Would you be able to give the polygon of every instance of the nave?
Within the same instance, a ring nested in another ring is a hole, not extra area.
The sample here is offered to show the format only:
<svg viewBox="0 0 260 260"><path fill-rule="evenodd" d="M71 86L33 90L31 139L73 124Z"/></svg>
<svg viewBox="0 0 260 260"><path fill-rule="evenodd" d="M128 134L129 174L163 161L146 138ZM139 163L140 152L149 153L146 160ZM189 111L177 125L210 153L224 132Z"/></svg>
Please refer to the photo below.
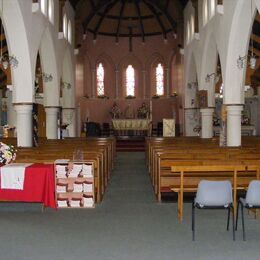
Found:
<svg viewBox="0 0 260 260"><path fill-rule="evenodd" d="M259 245L260 227L259 222L246 215L247 231L247 242L243 242L241 228L237 232L237 240L233 243L231 231L227 234L226 227L226 214L219 210L207 211L198 211L197 236L195 243L191 239L191 204L185 202L184 219L181 224L177 218L177 208L176 203L157 203L153 194L151 182L145 164L145 157L143 152L123 152L117 154L115 167L102 203L97 205L95 209L66 209L55 211L47 209L42 213L38 204L19 204L1 203L0 212L0 246L1 258L7 260L19 259L34 260L44 260L48 259L63 260L81 259L100 260L129 260L138 259L142 260L199 259L250 259L259 259Z"/></svg>

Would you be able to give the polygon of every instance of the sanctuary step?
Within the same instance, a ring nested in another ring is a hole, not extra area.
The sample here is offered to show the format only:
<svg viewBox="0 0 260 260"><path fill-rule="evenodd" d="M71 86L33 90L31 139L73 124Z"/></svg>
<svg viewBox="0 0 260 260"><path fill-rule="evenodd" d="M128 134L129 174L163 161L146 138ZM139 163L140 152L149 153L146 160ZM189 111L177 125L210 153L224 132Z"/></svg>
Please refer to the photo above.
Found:
<svg viewBox="0 0 260 260"><path fill-rule="evenodd" d="M116 143L116 150L119 151L133 152L138 151L145 151L145 142L144 138L136 137L118 137Z"/></svg>

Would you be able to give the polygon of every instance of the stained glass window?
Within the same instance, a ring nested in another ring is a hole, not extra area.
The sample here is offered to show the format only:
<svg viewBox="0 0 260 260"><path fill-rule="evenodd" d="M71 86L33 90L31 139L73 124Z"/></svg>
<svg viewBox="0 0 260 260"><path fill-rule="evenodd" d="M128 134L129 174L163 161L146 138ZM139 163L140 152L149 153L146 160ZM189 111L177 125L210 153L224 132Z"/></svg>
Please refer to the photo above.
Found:
<svg viewBox="0 0 260 260"><path fill-rule="evenodd" d="M128 65L128 66L126 70L126 95L129 96L134 96L135 94L135 73L134 69L132 65Z"/></svg>
<svg viewBox="0 0 260 260"><path fill-rule="evenodd" d="M163 66L159 63L157 67L156 68L156 95L159 95L160 96L164 94L164 75Z"/></svg>
<svg viewBox="0 0 260 260"><path fill-rule="evenodd" d="M104 67L102 63L99 63L97 69L96 79L97 83L97 95L99 96L103 96L105 94L104 91Z"/></svg>

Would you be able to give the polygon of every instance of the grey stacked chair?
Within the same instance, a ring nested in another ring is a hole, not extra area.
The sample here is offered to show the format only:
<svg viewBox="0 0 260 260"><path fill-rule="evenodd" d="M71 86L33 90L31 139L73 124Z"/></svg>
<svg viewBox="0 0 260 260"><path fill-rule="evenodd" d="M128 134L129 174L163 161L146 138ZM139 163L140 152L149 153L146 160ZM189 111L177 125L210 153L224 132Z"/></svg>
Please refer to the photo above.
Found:
<svg viewBox="0 0 260 260"><path fill-rule="evenodd" d="M242 223L243 234L243 238L244 242L246 239L245 232L244 217L244 213L243 209L245 208L250 209L255 209L260 208L260 181L258 180L254 180L250 182L248 188L245 198L240 198L238 202L237 208L236 225L236 231L237 229L238 220L239 210L240 206L241 207Z"/></svg>
<svg viewBox="0 0 260 260"><path fill-rule="evenodd" d="M195 241L195 208L202 209L228 209L227 230L229 230L230 214L232 208L233 239L235 241L235 233L234 218L233 201L232 190L232 186L230 181L212 181L202 180L199 184L194 202L192 204L192 240Z"/></svg>

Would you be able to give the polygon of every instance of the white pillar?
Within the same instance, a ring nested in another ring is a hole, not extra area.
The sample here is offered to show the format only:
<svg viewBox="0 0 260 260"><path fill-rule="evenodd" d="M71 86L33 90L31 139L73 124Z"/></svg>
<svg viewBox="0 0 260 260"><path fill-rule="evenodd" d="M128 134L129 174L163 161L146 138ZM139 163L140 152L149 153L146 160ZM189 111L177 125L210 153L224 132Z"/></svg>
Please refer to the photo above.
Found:
<svg viewBox="0 0 260 260"><path fill-rule="evenodd" d="M20 104L15 104L15 110L17 114L17 146L20 147L32 147L33 143L32 142L32 104L30 103L22 103Z"/></svg>
<svg viewBox="0 0 260 260"><path fill-rule="evenodd" d="M12 95L12 91L8 90L6 92L7 100L6 101L7 109L7 123L10 127L14 127L16 124L16 113L14 109L14 106L12 102L13 100Z"/></svg>
<svg viewBox="0 0 260 260"><path fill-rule="evenodd" d="M115 86L116 84L115 89L116 87L115 91L116 93L115 94L115 98L118 99L119 95L119 71L117 70L115 70Z"/></svg>
<svg viewBox="0 0 260 260"><path fill-rule="evenodd" d="M198 126L199 121L197 108L185 108L185 136L198 136L198 132L194 131L196 127L197 129L199 125Z"/></svg>
<svg viewBox="0 0 260 260"><path fill-rule="evenodd" d="M200 108L201 118L201 138L212 138L213 136L213 115L214 109L212 108L202 108L201 110Z"/></svg>
<svg viewBox="0 0 260 260"><path fill-rule="evenodd" d="M45 107L46 117L46 135L47 139L58 139L58 117L59 107Z"/></svg>
<svg viewBox="0 0 260 260"><path fill-rule="evenodd" d="M62 122L68 124L68 126L67 128L69 132L69 137L76 137L76 117L75 108L63 108Z"/></svg>
<svg viewBox="0 0 260 260"><path fill-rule="evenodd" d="M241 146L241 112L243 108L242 105L227 105L227 146L233 147L236 146Z"/></svg>
<svg viewBox="0 0 260 260"><path fill-rule="evenodd" d="M142 71L143 79L143 98L146 98L146 70L144 70Z"/></svg>

